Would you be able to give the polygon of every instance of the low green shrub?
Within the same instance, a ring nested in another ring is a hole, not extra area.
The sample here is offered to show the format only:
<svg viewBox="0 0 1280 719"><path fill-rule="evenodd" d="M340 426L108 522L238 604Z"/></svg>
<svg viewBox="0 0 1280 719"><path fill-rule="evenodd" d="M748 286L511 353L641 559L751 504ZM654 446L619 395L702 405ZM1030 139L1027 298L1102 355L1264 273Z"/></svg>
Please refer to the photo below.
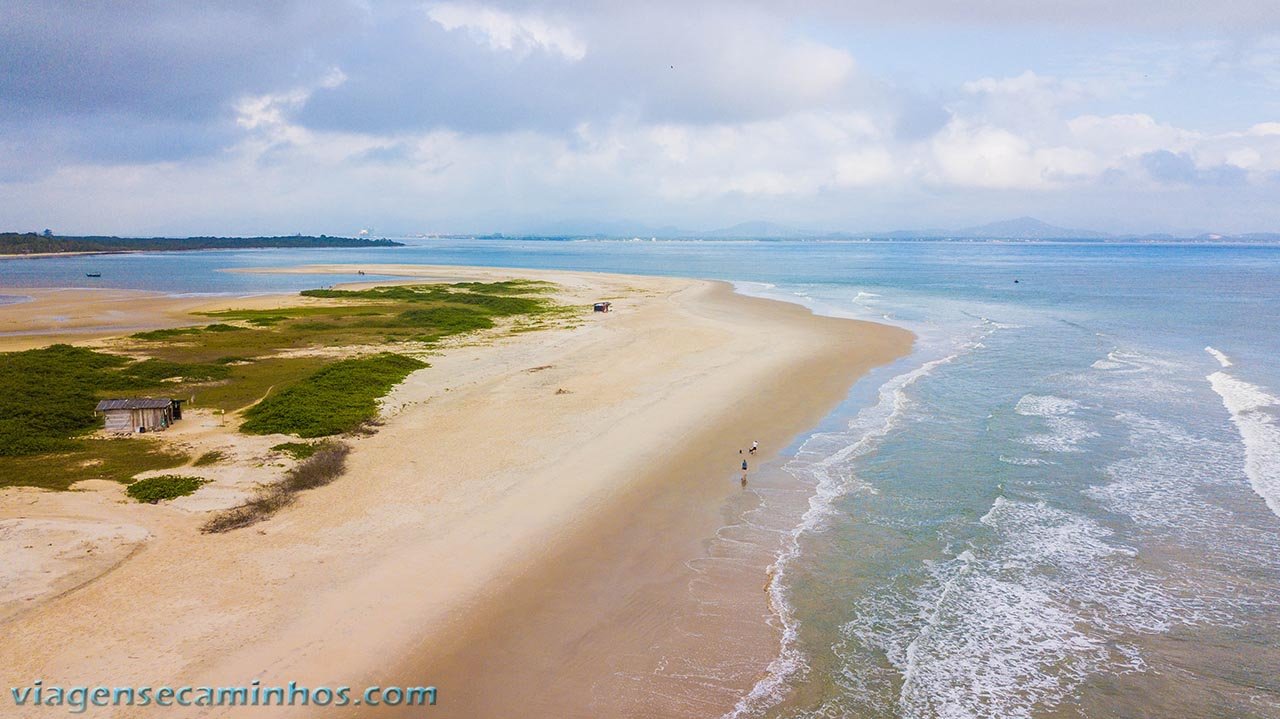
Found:
<svg viewBox="0 0 1280 719"><path fill-rule="evenodd" d="M137 501L154 504L160 501L190 495L208 481L195 477L172 475L163 475L135 481L127 487L127 494Z"/></svg>
<svg viewBox="0 0 1280 719"><path fill-rule="evenodd" d="M156 341L170 339L177 337L196 335L206 332L220 333L225 332L244 331L248 328L222 323L216 323L201 327L189 327L167 328L135 333L132 338L150 341Z"/></svg>
<svg viewBox="0 0 1280 719"><path fill-rule="evenodd" d="M297 460L303 460L313 455L322 445L321 443L293 442L288 442L275 445L270 449L287 454Z"/></svg>
<svg viewBox="0 0 1280 719"><path fill-rule="evenodd" d="M274 394L269 395L245 413L246 420L239 429L248 434L291 434L305 438L328 436L355 430L363 423L376 417L378 409L377 401L412 372L429 365L416 359L391 353L380 354L335 362Z"/></svg>
<svg viewBox="0 0 1280 719"><path fill-rule="evenodd" d="M189 381L208 381L224 379L230 375L230 369L224 365L196 363L179 363L154 358L150 358L129 365L121 369L115 382L105 382L109 386L103 388L126 389L137 387L153 386L164 381L179 378Z"/></svg>
<svg viewBox="0 0 1280 719"><path fill-rule="evenodd" d="M130 361L126 358L66 345L54 345L47 348L0 354L0 456L19 456L67 449L69 438L98 426L99 420L93 415L97 399L95 395L105 380Z"/></svg>
<svg viewBox="0 0 1280 719"><path fill-rule="evenodd" d="M449 335L482 329L488 329L494 326L493 321L480 313L463 308L447 307L442 306L429 308L409 310L401 313L396 317L395 326L429 329L434 330L443 335Z"/></svg>
<svg viewBox="0 0 1280 719"><path fill-rule="evenodd" d="M52 490L66 490L75 483L86 480L104 480L128 483L138 474L148 471L174 469L189 463L192 459L187 453L164 445L162 441L151 438L132 437L125 439L92 439L80 438L63 440L55 453L30 454L23 456L0 456L0 487L17 486L39 487Z"/></svg>
<svg viewBox="0 0 1280 719"><path fill-rule="evenodd" d="M224 452L214 450L205 453L196 459L192 466L206 466L215 464L225 458Z"/></svg>

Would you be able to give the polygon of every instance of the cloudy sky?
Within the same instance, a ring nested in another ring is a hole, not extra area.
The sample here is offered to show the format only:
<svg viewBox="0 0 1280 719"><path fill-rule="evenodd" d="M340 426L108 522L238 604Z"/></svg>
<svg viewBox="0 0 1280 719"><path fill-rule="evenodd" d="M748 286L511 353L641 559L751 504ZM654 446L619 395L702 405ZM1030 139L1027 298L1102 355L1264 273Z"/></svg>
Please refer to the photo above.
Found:
<svg viewBox="0 0 1280 719"><path fill-rule="evenodd" d="M0 14L0 229L136 234L388 233L584 231L660 227L702 230L762 219L809 229L867 230L963 226L1028 214L1061 225L1121 232L1280 231L1280 5L1274 0L874 0L759 2L422 2L370 0L147 2L6 0Z"/></svg>

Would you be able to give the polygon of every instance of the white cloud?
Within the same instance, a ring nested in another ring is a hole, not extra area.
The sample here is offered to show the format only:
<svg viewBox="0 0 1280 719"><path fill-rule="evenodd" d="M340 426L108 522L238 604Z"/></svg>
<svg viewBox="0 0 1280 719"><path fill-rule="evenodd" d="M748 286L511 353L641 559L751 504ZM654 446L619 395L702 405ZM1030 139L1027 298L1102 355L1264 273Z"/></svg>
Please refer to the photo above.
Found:
<svg viewBox="0 0 1280 719"><path fill-rule="evenodd" d="M1043 104L1060 105L1080 100L1090 95L1084 84L1074 80L1063 80L1058 78L1038 75L1030 69L1017 76L1000 78L989 77L963 83L962 88L966 93L977 95L1010 96L1024 100L1032 98Z"/></svg>
<svg viewBox="0 0 1280 719"><path fill-rule="evenodd" d="M552 23L535 14L515 14L491 7L453 3L439 3L430 6L427 11L429 19L449 31L464 29L483 39L492 49L511 52L521 56L537 51L559 55L575 62L586 57L587 46L570 28Z"/></svg>
<svg viewBox="0 0 1280 719"><path fill-rule="evenodd" d="M417 4L406 27L424 44L399 46L403 55L365 65L357 54L341 69L327 61L312 66L307 84L265 85L231 103L237 133L223 152L190 162L104 165L72 161L46 178L21 177L0 192L0 213L35 226L61 206L85 207L83 230L126 232L155 228L152 217L178 217L192 232L221 231L230 216L246 231L335 231L368 223L403 228L508 229L523 216L637 217L654 224L727 223L764 216L768 208L810 217L803 223L858 229L847 216L878 201L921 210L890 223L951 225L938 206L962 206L972 197L989 198L965 210L990 217L1034 211L1027 204L1102 195L1144 199L1200 183L1206 215L1225 216L1226 198L1273 185L1280 168L1280 123L1259 112L1232 132L1193 128L1139 98L1116 100L1118 82L1025 70L950 83L917 105L902 100L912 94L885 79L864 76L850 51L821 42L763 12L692 9L679 27L663 28L645 6L625 9L629 31L613 39L615 10L572 14L572 27L526 9L442 3L428 6L429 29ZM459 51L481 75L437 78ZM407 121L388 125L369 124L371 97ZM340 99L355 121L327 124L317 111ZM929 115L918 132L900 132L903 115ZM460 116L459 107L499 121L487 126ZM1088 202L1080 202L1079 225L1090 226ZM66 201L80 194L96 198L90 204ZM538 112L554 121L529 121Z"/></svg>
<svg viewBox="0 0 1280 719"><path fill-rule="evenodd" d="M1034 151L1028 140L1004 129L981 125L975 126L961 120L952 122L931 142L930 151L937 170L932 179L937 183L987 188L1036 188L1043 184L1044 178L1034 161Z"/></svg>
<svg viewBox="0 0 1280 719"><path fill-rule="evenodd" d="M310 98L316 89L334 89L346 83L347 76L340 68L334 67L310 86L301 86L282 92L242 97L235 103L236 121L239 126L248 130L289 129L291 135L301 131L301 128L290 128L288 116L300 109Z"/></svg>
<svg viewBox="0 0 1280 719"><path fill-rule="evenodd" d="M1084 115L1068 120L1067 125L1074 142L1092 148L1105 156L1115 158L1131 157L1163 149L1176 152L1182 152L1193 146L1201 137L1196 133L1159 122L1148 114L1135 113L1104 116Z"/></svg>
<svg viewBox="0 0 1280 719"><path fill-rule="evenodd" d="M860 187L874 185L890 180L894 176L897 163L894 157L886 148L874 147L847 152L835 158L835 184L842 187Z"/></svg>

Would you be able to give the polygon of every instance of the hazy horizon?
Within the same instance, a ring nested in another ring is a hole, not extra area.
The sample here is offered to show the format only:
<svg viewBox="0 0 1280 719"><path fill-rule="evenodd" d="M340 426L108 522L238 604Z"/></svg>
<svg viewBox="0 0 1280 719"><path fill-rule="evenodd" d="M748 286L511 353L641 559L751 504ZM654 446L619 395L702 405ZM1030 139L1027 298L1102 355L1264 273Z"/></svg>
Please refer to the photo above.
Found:
<svg viewBox="0 0 1280 719"><path fill-rule="evenodd" d="M294 234L540 233L559 227L588 233L627 226L702 232L760 220L811 231L879 232L899 229L960 228L1029 215L1056 226L1119 234L1234 234L1280 230L1280 10L1261 0L1169 6L1149 0L1114 7L1101 1L988 2L979 13L939 0L792 3L783 11L764 3L601 4L585 8L559 1L474 3L329 0L313 3L185 5L120 2L102 6L21 0L0 7L0 103L0 228L117 235Z"/></svg>

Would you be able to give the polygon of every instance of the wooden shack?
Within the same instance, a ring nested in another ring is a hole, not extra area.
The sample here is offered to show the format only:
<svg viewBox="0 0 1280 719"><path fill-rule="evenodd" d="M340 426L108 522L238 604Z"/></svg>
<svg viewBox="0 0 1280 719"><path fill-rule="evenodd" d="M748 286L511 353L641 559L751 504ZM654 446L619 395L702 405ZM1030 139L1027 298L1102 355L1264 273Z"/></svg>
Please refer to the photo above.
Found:
<svg viewBox="0 0 1280 719"><path fill-rule="evenodd" d="M112 432L142 432L162 430L181 418L181 400L144 398L136 399L115 399L101 400L94 410L105 415L105 429Z"/></svg>

